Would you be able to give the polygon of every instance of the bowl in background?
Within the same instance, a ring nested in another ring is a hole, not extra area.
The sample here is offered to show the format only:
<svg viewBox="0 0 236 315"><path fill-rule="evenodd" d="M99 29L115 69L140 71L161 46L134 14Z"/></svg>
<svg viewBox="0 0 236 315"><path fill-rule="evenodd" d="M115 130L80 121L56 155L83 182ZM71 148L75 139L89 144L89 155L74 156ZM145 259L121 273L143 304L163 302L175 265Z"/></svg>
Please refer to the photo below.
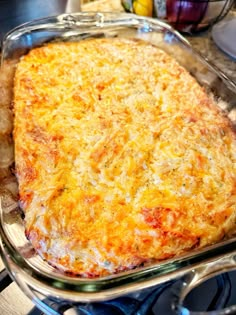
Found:
<svg viewBox="0 0 236 315"><path fill-rule="evenodd" d="M163 19L173 26L177 30L186 33L193 33L205 30L224 18L228 14L234 3L234 0L121 0L122 5L127 12L131 12L140 15L157 17L158 18Z"/></svg>

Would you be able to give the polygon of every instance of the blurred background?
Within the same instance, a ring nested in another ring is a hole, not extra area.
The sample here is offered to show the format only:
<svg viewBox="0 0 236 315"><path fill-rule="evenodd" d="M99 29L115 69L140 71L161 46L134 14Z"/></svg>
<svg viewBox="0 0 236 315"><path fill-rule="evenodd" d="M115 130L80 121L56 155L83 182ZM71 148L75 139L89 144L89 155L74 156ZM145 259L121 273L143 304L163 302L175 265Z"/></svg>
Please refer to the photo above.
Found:
<svg viewBox="0 0 236 315"><path fill-rule="evenodd" d="M78 0L49 0L45 1L39 0L0 0L0 39L1 41L5 33L16 26L34 19L45 17L51 15L55 15L67 12L73 12L80 11L82 1ZM89 2L84 0L83 3Z"/></svg>
<svg viewBox="0 0 236 315"><path fill-rule="evenodd" d="M234 4L236 0L121 0L122 5L127 12L137 13L136 14L164 19L176 29L182 32L189 33L195 33L206 29L220 21L227 15Z"/></svg>
<svg viewBox="0 0 236 315"><path fill-rule="evenodd" d="M1 41L5 33L16 26L34 19L41 18L46 16L64 13L76 12L81 10L81 6L91 2L99 3L103 7L110 7L110 2L114 7L122 6L124 11L134 13L140 15L157 17L165 20L174 26L178 30L183 32L192 33L198 32L209 27L223 19L236 2L235 0L102 0L98 1L86 0L49 0L45 1L39 0L0 0L0 39Z"/></svg>

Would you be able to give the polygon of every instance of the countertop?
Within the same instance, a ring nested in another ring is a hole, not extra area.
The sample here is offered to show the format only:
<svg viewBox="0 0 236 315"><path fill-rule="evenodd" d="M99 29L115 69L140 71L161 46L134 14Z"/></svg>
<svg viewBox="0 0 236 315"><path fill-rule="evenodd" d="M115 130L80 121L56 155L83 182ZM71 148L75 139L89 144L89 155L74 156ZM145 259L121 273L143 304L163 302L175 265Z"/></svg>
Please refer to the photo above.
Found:
<svg viewBox="0 0 236 315"><path fill-rule="evenodd" d="M233 80L236 82L236 62L224 53L218 49L211 37L211 30L209 30L194 36L186 36L195 49L199 51L204 55L214 64ZM0 293L0 314L9 315L21 315L32 314L31 311L33 307L33 303L22 293L15 283L13 283ZM89 3L82 5L82 11L104 11L123 12L123 9L120 3L120 0L100 0ZM236 16L236 11L232 11L227 18L231 18ZM3 270L4 266L0 258L0 271Z"/></svg>

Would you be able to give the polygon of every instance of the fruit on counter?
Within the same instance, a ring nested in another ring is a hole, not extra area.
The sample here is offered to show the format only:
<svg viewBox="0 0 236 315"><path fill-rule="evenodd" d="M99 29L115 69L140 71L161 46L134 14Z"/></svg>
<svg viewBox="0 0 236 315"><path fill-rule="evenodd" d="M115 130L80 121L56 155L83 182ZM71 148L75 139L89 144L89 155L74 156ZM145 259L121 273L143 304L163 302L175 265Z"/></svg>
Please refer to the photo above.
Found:
<svg viewBox="0 0 236 315"><path fill-rule="evenodd" d="M205 16L207 11L208 5L208 1L203 2L199 1L183 0L166 0L166 7L167 19L170 23L175 25L175 27L179 30L183 30L188 31L188 27L193 28L198 26L198 25L202 20Z"/></svg>
<svg viewBox="0 0 236 315"><path fill-rule="evenodd" d="M133 3L133 7L134 13L139 14L137 15L142 15L146 16L151 17L153 12L153 1L151 0L134 0Z"/></svg>
<svg viewBox="0 0 236 315"><path fill-rule="evenodd" d="M234 2L234 0L162 0L121 0L122 5L127 12L137 13L136 14L150 17L151 16L163 19L173 26L176 29L182 32L193 33L198 31L207 29L211 25L221 20L228 13Z"/></svg>
<svg viewBox="0 0 236 315"><path fill-rule="evenodd" d="M121 3L125 11L129 12L133 12L132 0L121 0Z"/></svg>
<svg viewBox="0 0 236 315"><path fill-rule="evenodd" d="M123 6L126 11L136 13L134 14L150 17L154 16L153 15L153 1L151 0L123 0L121 1Z"/></svg>
<svg viewBox="0 0 236 315"><path fill-rule="evenodd" d="M192 23L197 23L203 19L206 13L208 5L208 1L203 2L196 0L135 0L121 0L122 5L126 11L145 16L155 16L159 18L165 18L171 23L177 23L181 24Z"/></svg>

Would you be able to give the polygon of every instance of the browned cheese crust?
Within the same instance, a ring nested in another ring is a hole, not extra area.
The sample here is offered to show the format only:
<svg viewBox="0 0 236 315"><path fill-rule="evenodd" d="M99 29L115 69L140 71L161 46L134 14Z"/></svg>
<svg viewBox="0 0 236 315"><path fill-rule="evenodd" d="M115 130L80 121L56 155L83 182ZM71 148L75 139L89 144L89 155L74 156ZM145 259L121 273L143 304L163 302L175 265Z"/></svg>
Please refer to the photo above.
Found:
<svg viewBox="0 0 236 315"><path fill-rule="evenodd" d="M190 74L171 57L153 45L141 40L105 38L68 43L53 43L34 49L21 59L17 67L14 86L14 106L15 116L14 127L15 157L21 204L25 214L26 234L40 255L53 265L63 270L87 277L103 276L136 267L145 262L163 260L221 240L229 231L235 228L235 197L236 151L235 136L228 120Z"/></svg>

